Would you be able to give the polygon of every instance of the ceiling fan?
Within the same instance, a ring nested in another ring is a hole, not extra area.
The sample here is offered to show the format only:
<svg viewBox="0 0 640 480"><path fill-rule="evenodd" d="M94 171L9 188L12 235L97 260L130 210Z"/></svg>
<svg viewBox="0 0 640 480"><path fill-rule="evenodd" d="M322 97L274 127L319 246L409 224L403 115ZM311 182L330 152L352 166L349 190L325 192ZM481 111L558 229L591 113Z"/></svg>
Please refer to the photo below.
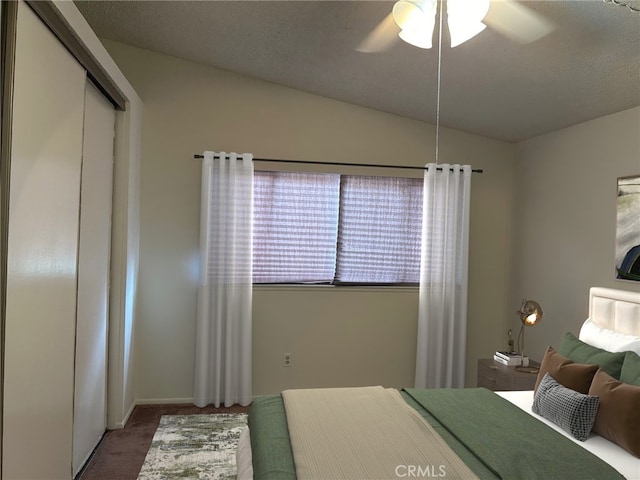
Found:
<svg viewBox="0 0 640 480"><path fill-rule="evenodd" d="M551 22L515 0L446 0L447 22L452 48L461 44L483 31L488 25L499 33L519 43L530 43L550 33L555 28ZM394 5L392 11L357 47L358 51L369 53L383 51L389 48L399 38L419 48L431 48L436 18L439 4L444 6L445 0L399 0Z"/></svg>

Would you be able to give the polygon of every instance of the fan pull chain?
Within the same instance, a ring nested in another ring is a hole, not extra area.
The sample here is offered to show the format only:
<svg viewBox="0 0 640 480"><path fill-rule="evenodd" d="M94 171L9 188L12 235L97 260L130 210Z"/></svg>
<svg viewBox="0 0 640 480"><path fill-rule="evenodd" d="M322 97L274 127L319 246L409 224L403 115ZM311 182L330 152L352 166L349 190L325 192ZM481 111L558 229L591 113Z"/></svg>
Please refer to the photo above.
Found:
<svg viewBox="0 0 640 480"><path fill-rule="evenodd" d="M440 119L440 99L441 77L442 44L442 39L443 5L444 1L439 1L438 6L440 11L439 20L438 56L437 83L436 114L436 127L435 150L435 163L438 164L439 156L439 141Z"/></svg>

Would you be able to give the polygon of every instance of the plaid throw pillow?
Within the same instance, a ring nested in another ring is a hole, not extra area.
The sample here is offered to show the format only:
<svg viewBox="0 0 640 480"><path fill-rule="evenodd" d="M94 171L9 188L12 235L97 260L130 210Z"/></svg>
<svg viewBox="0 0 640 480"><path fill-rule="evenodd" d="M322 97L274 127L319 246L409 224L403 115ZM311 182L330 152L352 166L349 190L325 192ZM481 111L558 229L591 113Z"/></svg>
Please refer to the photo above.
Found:
<svg viewBox="0 0 640 480"><path fill-rule="evenodd" d="M599 398L595 396L585 395L560 385L548 372L543 378L535 394L532 408L533 412L543 417L557 425L577 439L583 441L587 439L594 423L599 405Z"/></svg>

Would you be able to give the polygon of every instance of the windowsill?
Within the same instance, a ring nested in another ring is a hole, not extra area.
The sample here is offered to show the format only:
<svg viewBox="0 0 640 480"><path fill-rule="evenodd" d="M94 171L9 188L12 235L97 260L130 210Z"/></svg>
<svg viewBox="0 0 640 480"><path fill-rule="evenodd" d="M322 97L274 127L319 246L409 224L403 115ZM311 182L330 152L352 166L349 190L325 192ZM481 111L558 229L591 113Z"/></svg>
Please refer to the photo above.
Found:
<svg viewBox="0 0 640 480"><path fill-rule="evenodd" d="M316 284L284 284L272 285L258 284L253 286L253 289L257 291L307 291L314 290L321 291L334 290L337 292L376 292L399 293L415 293L419 292L419 285L338 285Z"/></svg>

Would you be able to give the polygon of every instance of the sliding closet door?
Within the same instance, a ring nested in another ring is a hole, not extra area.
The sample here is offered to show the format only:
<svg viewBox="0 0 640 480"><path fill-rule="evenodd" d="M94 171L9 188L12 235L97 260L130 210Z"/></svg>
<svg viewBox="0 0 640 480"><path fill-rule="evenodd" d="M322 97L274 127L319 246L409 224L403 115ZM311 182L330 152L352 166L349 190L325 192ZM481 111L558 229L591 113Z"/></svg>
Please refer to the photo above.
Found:
<svg viewBox="0 0 640 480"><path fill-rule="evenodd" d="M79 210L85 83L85 71L23 2L18 7L13 109L6 299L6 326L2 479L71 479L74 370Z"/></svg>
<svg viewBox="0 0 640 480"><path fill-rule="evenodd" d="M75 372L73 454L73 476L77 474L101 438L106 429L107 342L108 326L108 300L110 253L113 162L115 110L91 83L87 82L86 90L80 214L80 226L78 268L78 285Z"/></svg>

